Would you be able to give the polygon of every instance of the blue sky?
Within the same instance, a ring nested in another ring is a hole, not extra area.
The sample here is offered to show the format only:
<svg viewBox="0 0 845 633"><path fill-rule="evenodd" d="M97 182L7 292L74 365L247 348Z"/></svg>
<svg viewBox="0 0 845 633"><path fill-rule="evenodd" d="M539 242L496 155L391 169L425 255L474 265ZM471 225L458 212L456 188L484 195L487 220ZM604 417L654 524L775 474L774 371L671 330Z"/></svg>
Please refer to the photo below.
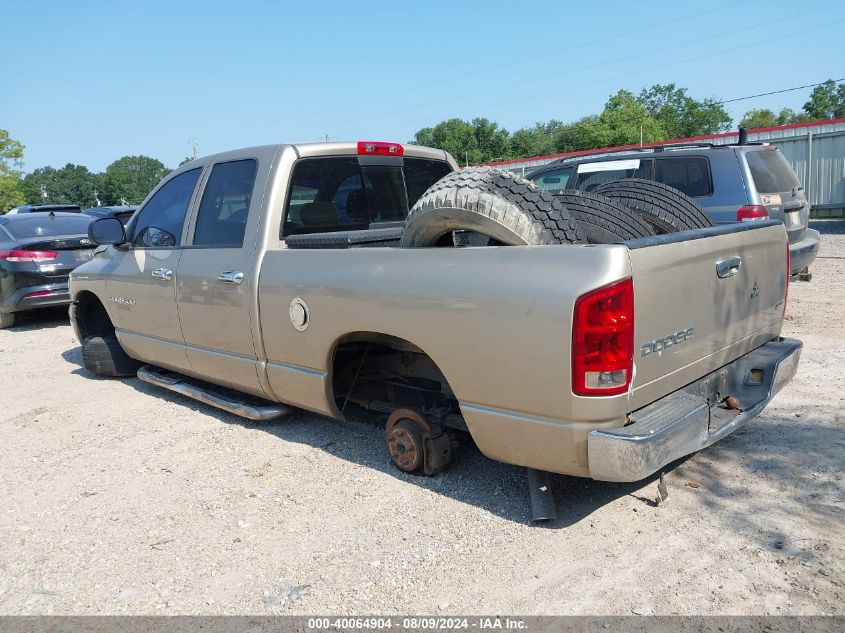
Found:
<svg viewBox="0 0 845 633"><path fill-rule="evenodd" d="M5 88L0 102L0 126L26 145L25 170L74 162L98 171L124 154L149 154L172 167L191 152L191 139L196 139L199 155L255 144L323 140L409 140L417 129L450 117L488 117L510 130L553 118L568 121L600 111L609 94L623 88L634 91L656 83L676 82L696 97L736 98L845 76L845 2L835 0L690 2L653 0L566 3L546 0L463 2L256 2L251 0L190 2L124 1L50 2L20 0L3 2L4 33L0 54ZM752 107L801 109L810 89L728 104L735 120Z"/></svg>

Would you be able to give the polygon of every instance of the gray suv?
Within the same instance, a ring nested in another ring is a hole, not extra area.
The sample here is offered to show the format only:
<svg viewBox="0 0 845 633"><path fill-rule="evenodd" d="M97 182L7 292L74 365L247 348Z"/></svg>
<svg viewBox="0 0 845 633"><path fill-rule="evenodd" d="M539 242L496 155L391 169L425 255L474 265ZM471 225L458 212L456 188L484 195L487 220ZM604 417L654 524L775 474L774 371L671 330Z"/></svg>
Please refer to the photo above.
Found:
<svg viewBox="0 0 845 633"><path fill-rule="evenodd" d="M770 218L780 220L785 224L790 243L791 272L809 278L808 268L817 256L821 240L818 231L808 228L809 206L804 190L791 166L777 148L769 144L746 143L727 145L700 144L651 147L560 159L531 172L527 177L552 193L566 189L589 191L605 183L625 178L637 178L657 181L678 189L694 199L705 211L715 224Z"/></svg>

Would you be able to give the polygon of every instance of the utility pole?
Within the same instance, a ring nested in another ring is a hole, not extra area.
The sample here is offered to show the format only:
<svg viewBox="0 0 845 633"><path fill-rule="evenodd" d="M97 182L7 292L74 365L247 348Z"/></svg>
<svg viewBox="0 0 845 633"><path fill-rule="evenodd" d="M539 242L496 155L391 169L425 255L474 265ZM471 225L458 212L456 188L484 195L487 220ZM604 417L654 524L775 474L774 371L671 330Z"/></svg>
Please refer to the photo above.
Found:
<svg viewBox="0 0 845 633"><path fill-rule="evenodd" d="M192 159L196 159L197 157L197 142L196 138L191 138L190 142L192 146Z"/></svg>
<svg viewBox="0 0 845 633"><path fill-rule="evenodd" d="M95 200L95 204L96 208L101 206L101 202L98 196L99 196L99 192L95 189L94 189L93 193Z"/></svg>
<svg viewBox="0 0 845 633"><path fill-rule="evenodd" d="M644 146L643 145L643 126L641 122L640 129L640 147Z"/></svg>
<svg viewBox="0 0 845 633"><path fill-rule="evenodd" d="M48 193L45 185L41 184L43 185L40 185L40 190L43 201L46 202L48 199Z"/></svg>

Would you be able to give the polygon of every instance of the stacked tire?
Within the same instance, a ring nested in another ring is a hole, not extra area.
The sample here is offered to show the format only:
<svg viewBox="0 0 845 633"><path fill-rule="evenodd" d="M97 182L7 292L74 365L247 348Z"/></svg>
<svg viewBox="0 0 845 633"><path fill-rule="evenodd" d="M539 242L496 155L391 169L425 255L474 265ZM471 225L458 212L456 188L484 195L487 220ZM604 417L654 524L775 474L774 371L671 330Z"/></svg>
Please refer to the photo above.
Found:
<svg viewBox="0 0 845 633"><path fill-rule="evenodd" d="M476 167L453 172L430 187L417 202L408 214L401 243L405 247L570 244L604 244L649 237L658 234L713 226L705 213L693 200L679 191L657 182L635 179L625 179L608 183L590 192L567 190L554 195L541 189L534 183L507 171L488 167Z"/></svg>

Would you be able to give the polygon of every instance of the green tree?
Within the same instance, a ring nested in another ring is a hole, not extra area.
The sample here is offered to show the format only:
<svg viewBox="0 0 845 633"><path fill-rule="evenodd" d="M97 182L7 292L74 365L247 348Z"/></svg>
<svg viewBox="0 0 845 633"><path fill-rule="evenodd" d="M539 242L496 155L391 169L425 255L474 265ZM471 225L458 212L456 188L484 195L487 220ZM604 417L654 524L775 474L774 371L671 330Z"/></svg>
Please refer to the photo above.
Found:
<svg viewBox="0 0 845 633"><path fill-rule="evenodd" d="M24 199L20 186L20 168L22 164L24 146L18 141L10 137L9 132L0 128L0 214L6 213L10 208L23 204Z"/></svg>
<svg viewBox="0 0 845 633"><path fill-rule="evenodd" d="M718 133L730 129L732 119L722 105L713 99L696 100L689 96L686 89L677 87L674 83L663 85L654 85L641 91L637 98L664 131L668 138L683 138Z"/></svg>
<svg viewBox="0 0 845 633"><path fill-rule="evenodd" d="M533 127L519 129L511 135L509 153L512 158L518 158L550 154L556 151L555 139L567 126L563 122L553 119L546 123L537 122Z"/></svg>
<svg viewBox="0 0 845 633"><path fill-rule="evenodd" d="M89 207L95 204L96 175L91 173L85 166L69 163L59 170L52 167L39 168L23 177L22 188L26 202L31 204L46 202L58 204L76 204L83 207Z"/></svg>
<svg viewBox="0 0 845 633"><path fill-rule="evenodd" d="M738 126L753 129L785 125L810 120L808 116L804 114L797 113L789 108L784 108L776 115L771 109L753 109L745 113Z"/></svg>
<svg viewBox="0 0 845 633"><path fill-rule="evenodd" d="M646 143L667 138L666 132L657 120L651 116L647 108L629 91L621 90L608 100L602 113L595 119L586 118L575 123L565 136L571 147L560 151L572 151L622 145L638 144L641 140Z"/></svg>
<svg viewBox="0 0 845 633"><path fill-rule="evenodd" d="M501 160L508 157L510 136L507 130L500 129L496 123L483 118L476 118L470 122L454 118L417 131L411 143L447 150L460 164L474 164Z"/></svg>
<svg viewBox="0 0 845 633"><path fill-rule="evenodd" d="M130 204L139 204L169 171L159 160L140 155L138 156L125 156L115 161L108 166L102 177L102 202L107 205Z"/></svg>
<svg viewBox="0 0 845 633"><path fill-rule="evenodd" d="M803 106L805 113L813 120L818 120L845 117L845 83L841 83L837 86L835 82L831 79L814 88L809 99Z"/></svg>

